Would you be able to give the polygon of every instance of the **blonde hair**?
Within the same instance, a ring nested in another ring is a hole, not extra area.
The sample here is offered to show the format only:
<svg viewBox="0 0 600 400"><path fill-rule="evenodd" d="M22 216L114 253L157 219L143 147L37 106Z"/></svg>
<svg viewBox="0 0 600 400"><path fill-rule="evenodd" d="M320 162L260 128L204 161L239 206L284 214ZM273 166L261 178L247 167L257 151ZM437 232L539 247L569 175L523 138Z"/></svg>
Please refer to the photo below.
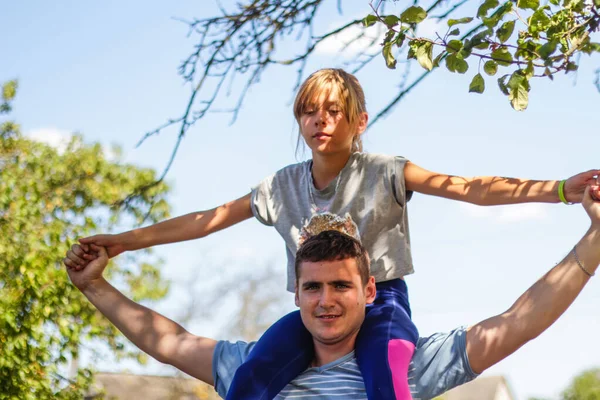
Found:
<svg viewBox="0 0 600 400"><path fill-rule="evenodd" d="M367 112L364 92L357 78L353 75L341 69L321 69L310 75L302 84L296 96L294 103L294 115L301 130L300 121L302 116L309 107L313 107L317 102L321 94L326 91L328 95L334 94L339 100L341 109L352 129L358 130L359 119L362 114ZM354 134L352 152L361 152L363 148L362 141L358 132ZM298 140L298 145L300 142L300 134Z"/></svg>

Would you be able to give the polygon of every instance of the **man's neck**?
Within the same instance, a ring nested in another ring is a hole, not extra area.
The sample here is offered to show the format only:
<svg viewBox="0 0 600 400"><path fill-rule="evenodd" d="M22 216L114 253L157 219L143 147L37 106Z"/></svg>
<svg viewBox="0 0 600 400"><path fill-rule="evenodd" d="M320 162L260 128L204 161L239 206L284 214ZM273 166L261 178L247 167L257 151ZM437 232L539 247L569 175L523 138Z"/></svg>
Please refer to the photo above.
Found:
<svg viewBox="0 0 600 400"><path fill-rule="evenodd" d="M320 155L313 154L312 175L315 187L320 190L321 190L328 186L339 174L349 160L351 153L346 154Z"/></svg>
<svg viewBox="0 0 600 400"><path fill-rule="evenodd" d="M356 334L336 344L324 344L314 339L315 357L313 361L312 367L320 367L335 361L350 353L354 350L356 339Z"/></svg>

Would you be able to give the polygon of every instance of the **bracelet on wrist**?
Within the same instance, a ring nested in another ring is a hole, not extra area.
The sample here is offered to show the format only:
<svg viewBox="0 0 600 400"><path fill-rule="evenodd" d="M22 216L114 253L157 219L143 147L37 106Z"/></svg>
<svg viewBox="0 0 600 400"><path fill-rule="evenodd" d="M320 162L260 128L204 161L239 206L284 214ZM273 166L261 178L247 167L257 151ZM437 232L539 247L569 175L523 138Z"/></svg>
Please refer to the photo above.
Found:
<svg viewBox="0 0 600 400"><path fill-rule="evenodd" d="M578 257L576 251L576 246L574 246L572 250L575 260L580 268L584 273L590 277L594 276L596 274L590 272L583 266Z"/></svg>
<svg viewBox="0 0 600 400"><path fill-rule="evenodd" d="M567 201L564 191L564 187L566 182L566 180L561 180L559 183L558 189L558 193L559 199L562 203L569 205L575 204L574 203Z"/></svg>

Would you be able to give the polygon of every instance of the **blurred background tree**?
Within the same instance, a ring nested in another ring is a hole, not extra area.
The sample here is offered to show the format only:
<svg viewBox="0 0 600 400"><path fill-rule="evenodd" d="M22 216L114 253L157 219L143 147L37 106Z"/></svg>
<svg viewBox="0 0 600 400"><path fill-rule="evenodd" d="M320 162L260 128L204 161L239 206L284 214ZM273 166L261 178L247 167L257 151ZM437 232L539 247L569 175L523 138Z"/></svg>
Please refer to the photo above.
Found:
<svg viewBox="0 0 600 400"><path fill-rule="evenodd" d="M561 395L562 400L600 400L600 368L595 368L583 372L575 377L570 385Z"/></svg>
<svg viewBox="0 0 600 400"><path fill-rule="evenodd" d="M108 232L120 224L134 225L146 220L157 221L168 217L169 209L166 199L168 187L163 183L149 185L157 180L155 171L119 163L119 149L105 150L98 144L86 144L77 134L61 149L22 136L17 122L6 119L0 126L0 399L79 399L90 383L92 371L88 368L76 369L72 376L66 376L69 362L77 359L81 344L91 340L106 344L117 357L141 357L139 353L126 349L124 337L94 309L70 283L61 263L71 240L97 231ZM107 269L112 280L137 301L160 299L166 295L169 285L161 279L156 260L141 251L132 256L121 257ZM19 85L16 80L3 83L0 115L8 117Z"/></svg>

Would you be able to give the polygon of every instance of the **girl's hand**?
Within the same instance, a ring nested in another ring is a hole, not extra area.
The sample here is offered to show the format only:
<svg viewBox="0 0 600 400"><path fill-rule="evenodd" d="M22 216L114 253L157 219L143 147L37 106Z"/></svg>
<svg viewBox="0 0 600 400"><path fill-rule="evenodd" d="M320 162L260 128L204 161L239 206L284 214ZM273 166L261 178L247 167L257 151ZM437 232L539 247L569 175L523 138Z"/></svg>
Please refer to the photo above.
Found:
<svg viewBox="0 0 600 400"><path fill-rule="evenodd" d="M121 240L120 235L106 234L101 234L79 239L79 243L80 243L84 251L88 251L87 246L92 244L97 246L104 247L106 250L108 257L112 258L120 254L125 251L125 247Z"/></svg>
<svg viewBox="0 0 600 400"><path fill-rule="evenodd" d="M589 170L589 171L577 174L567 179L564 186L564 192L566 200L572 203L581 203L587 186L597 186L600 182L600 170Z"/></svg>

